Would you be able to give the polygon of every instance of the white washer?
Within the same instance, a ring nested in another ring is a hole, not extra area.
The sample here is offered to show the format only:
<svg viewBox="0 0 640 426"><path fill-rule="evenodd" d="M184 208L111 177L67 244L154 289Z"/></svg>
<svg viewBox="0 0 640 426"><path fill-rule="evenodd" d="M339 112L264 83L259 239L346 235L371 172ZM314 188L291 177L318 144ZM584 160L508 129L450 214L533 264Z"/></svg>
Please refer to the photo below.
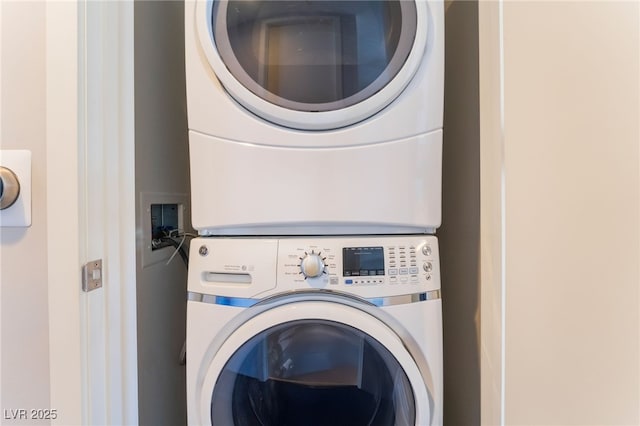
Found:
<svg viewBox="0 0 640 426"><path fill-rule="evenodd" d="M193 226L205 235L279 234L410 233L432 233L440 224L440 212L444 63L444 13L442 1L414 0L302 1L204 0L186 2L186 76L191 165Z"/></svg>
<svg viewBox="0 0 640 426"><path fill-rule="evenodd" d="M192 425L326 424L442 425L442 323L437 239L432 236L375 237L241 238L197 238L191 244L187 314L187 389L188 423Z"/></svg>

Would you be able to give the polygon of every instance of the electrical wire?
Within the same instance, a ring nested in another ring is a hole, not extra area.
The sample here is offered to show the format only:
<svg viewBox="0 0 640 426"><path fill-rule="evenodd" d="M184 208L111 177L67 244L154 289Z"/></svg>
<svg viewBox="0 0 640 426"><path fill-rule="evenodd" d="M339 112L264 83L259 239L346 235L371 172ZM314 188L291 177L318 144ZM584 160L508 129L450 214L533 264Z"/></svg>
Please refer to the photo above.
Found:
<svg viewBox="0 0 640 426"><path fill-rule="evenodd" d="M188 270L189 260L188 255L183 246L187 237L193 238L199 236L191 233L181 232L178 230L171 230L167 235L152 241L152 246L156 247L160 244L167 243L175 247L175 251L166 262L166 266L172 261L176 254L179 254ZM184 340L178 359L178 365L186 365L186 339ZM182 237L179 242L175 239Z"/></svg>
<svg viewBox="0 0 640 426"><path fill-rule="evenodd" d="M174 252L167 261L166 264L167 265L172 261L176 254L180 252L182 258L185 263L185 264L188 268L188 257L182 248L182 246L186 238L186 235L183 235L183 236L175 251ZM172 241L176 241L174 240L172 239Z"/></svg>
<svg viewBox="0 0 640 426"><path fill-rule="evenodd" d="M176 254L179 254L185 265L188 269L189 260L187 251L183 247L185 241L187 237L196 237L196 234L184 233L179 234L175 234L175 236L167 236L159 238L160 241L171 245L175 248L174 252L165 264L169 264L172 261ZM182 237L180 241L176 241L176 237Z"/></svg>

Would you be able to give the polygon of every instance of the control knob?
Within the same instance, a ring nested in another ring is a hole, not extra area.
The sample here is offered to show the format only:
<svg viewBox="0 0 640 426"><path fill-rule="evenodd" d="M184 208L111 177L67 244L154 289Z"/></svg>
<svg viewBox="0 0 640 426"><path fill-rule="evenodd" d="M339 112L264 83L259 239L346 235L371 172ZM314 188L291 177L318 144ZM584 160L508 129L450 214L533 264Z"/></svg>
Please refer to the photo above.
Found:
<svg viewBox="0 0 640 426"><path fill-rule="evenodd" d="M305 279L318 277L325 273L325 265L324 261L326 258L321 256L321 253L314 253L313 250L310 254L305 252L305 256L300 258L301 262L299 266L300 268L300 273L304 275Z"/></svg>

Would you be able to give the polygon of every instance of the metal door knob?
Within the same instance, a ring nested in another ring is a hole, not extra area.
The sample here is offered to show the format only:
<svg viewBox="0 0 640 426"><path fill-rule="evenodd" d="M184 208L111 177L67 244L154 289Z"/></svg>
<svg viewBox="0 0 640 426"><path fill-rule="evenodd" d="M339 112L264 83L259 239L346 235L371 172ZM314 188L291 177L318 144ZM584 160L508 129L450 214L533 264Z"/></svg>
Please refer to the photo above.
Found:
<svg viewBox="0 0 640 426"><path fill-rule="evenodd" d="M19 197L20 191L20 184L16 175L11 169L0 166L0 210L3 210L13 205Z"/></svg>

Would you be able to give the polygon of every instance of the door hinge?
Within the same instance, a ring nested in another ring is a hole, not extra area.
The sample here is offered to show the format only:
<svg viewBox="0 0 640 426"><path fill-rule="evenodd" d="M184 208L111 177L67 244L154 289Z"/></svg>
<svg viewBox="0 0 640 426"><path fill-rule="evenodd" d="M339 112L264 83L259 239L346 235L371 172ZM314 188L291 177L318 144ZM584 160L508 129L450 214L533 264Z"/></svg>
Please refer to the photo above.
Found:
<svg viewBox="0 0 640 426"><path fill-rule="evenodd" d="M83 276L82 289L85 293L102 287L102 259L92 261L88 262L83 266Z"/></svg>

